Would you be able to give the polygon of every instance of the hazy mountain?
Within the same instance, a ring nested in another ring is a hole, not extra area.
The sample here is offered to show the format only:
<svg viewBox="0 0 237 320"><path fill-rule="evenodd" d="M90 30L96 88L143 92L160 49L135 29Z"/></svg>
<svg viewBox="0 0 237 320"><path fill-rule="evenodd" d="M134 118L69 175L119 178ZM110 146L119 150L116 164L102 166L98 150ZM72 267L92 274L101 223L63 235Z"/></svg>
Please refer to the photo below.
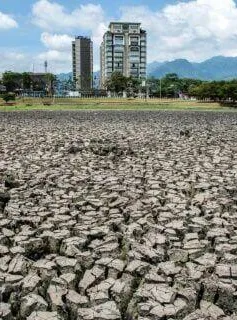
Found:
<svg viewBox="0 0 237 320"><path fill-rule="evenodd" d="M70 79L72 79L72 72L68 72L70 73L61 73L56 75L59 80L62 81L66 81ZM93 79L94 83L94 88L98 88L99 86L99 82L100 72L98 71L93 73L94 81Z"/></svg>
<svg viewBox="0 0 237 320"><path fill-rule="evenodd" d="M71 77L72 79L72 72L68 72L70 73L63 73L57 74L57 78L61 81L66 81L70 79Z"/></svg>
<svg viewBox="0 0 237 320"><path fill-rule="evenodd" d="M217 56L200 63L194 63L189 61L185 59L177 59L173 61L162 62L152 62L147 65L147 72L148 76L152 76L158 78L162 77L169 73L176 73L181 78L195 78L203 80L229 80L237 77L237 57L229 57ZM60 80L66 80L73 76L71 72L69 73L64 73L57 75ZM94 73L95 81L98 86L99 71Z"/></svg>
<svg viewBox="0 0 237 320"><path fill-rule="evenodd" d="M162 64L153 70L150 74L151 75L159 78L164 76L169 73L176 73L178 74L180 78L184 78L191 77L189 78L194 78L198 77L196 69L188 60L183 59L179 59L170 62L166 62Z"/></svg>
<svg viewBox="0 0 237 320"><path fill-rule="evenodd" d="M154 62L147 64L147 72L148 74L152 74L155 70L161 66L162 66L163 63L161 62L154 61Z"/></svg>
<svg viewBox="0 0 237 320"><path fill-rule="evenodd" d="M69 73L62 73L55 75L61 80L70 80L68 79L72 78L72 72L67 72ZM94 77L98 78L98 77L100 73L98 70L97 72L95 72L93 73Z"/></svg>
<svg viewBox="0 0 237 320"><path fill-rule="evenodd" d="M192 63L187 60L183 59L178 59L173 61L167 62L162 63L164 64L159 65L155 68L153 70L149 75L159 78L163 76L168 73L177 73L179 77L194 78L205 80L227 80L237 78L237 57L229 57L217 56L200 63Z"/></svg>
<svg viewBox="0 0 237 320"><path fill-rule="evenodd" d="M237 57L228 57L218 56L207 60L203 62L197 66L199 69L199 74L201 78L215 80L226 80L230 79L237 78Z"/></svg>

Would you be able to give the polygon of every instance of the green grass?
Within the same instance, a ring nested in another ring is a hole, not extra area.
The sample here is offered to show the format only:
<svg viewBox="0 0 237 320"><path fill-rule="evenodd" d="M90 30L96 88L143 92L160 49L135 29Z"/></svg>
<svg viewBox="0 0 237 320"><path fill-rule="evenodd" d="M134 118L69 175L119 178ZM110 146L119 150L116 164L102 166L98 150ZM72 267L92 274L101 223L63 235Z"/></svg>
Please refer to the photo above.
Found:
<svg viewBox="0 0 237 320"><path fill-rule="evenodd" d="M15 106L6 106L2 105L0 100L0 111L17 111L40 110L51 110L49 111L58 110L184 110L207 111L237 111L236 109L229 107L224 107L217 103L203 103L195 101L160 100L158 99L154 100L152 99L148 101L132 99L134 100L124 99L114 99L110 98L106 99L96 99L93 98L89 99L71 99L55 100L55 104L49 106L43 105L42 101L38 99L33 99L26 101L19 100Z"/></svg>

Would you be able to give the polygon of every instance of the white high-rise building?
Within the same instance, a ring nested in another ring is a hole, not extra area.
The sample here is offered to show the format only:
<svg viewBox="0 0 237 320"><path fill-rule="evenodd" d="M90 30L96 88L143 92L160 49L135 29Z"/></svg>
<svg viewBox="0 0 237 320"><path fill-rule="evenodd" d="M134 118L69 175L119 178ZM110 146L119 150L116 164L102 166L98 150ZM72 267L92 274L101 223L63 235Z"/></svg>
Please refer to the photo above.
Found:
<svg viewBox="0 0 237 320"><path fill-rule="evenodd" d="M140 23L120 22L110 22L109 29L104 35L100 50L101 59L101 88L104 88L106 80L110 78L111 74L116 71L120 72L127 77L131 76L135 78L146 79L147 48L147 44L146 31L143 30Z"/></svg>

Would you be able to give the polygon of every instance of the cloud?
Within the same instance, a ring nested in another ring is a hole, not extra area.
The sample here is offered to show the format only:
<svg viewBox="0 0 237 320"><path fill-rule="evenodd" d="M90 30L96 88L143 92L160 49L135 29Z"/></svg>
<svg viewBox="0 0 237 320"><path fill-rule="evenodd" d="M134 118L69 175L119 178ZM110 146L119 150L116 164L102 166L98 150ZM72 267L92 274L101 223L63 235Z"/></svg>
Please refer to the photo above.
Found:
<svg viewBox="0 0 237 320"><path fill-rule="evenodd" d="M0 73L3 72L7 70L19 72L17 71L26 71L26 70L30 71L29 59L28 59L27 55L23 53L16 49L8 48L0 48Z"/></svg>
<svg viewBox="0 0 237 320"><path fill-rule="evenodd" d="M8 15L1 12L0 13L0 31L1 29L3 30L15 28L19 27L18 26L17 22L11 17Z"/></svg>
<svg viewBox="0 0 237 320"><path fill-rule="evenodd" d="M90 36L95 44L98 45L100 44L103 34L107 29L108 21L106 21L104 11L101 5L97 5L91 4L81 5L76 9L70 12L67 11L65 7L55 2L52 2L48 0L39 0L33 5L32 12L32 22L43 30L46 31L61 33L70 32L79 35L83 35Z"/></svg>
<svg viewBox="0 0 237 320"><path fill-rule="evenodd" d="M39 53L36 57L36 62L42 66L43 66L45 60L49 61L48 62L48 71L54 73L68 72L71 71L72 66L71 57L71 52L67 51L63 51L50 49L46 51Z"/></svg>
<svg viewBox="0 0 237 320"><path fill-rule="evenodd" d="M186 1L182 0L172 5L167 5L161 10L152 10L147 6L128 6L120 8L119 21L137 21L142 23L142 27L147 30L148 40L148 62L171 60L179 58L184 58L194 61L201 61L216 55L237 56L237 8L234 0L192 0ZM71 71L71 42L74 35L83 35L92 37L94 45L94 69L98 70L99 60L99 48L104 33L107 29L110 20L115 20L106 16L106 9L99 5L88 3L84 5L80 5L74 10L69 11L66 7L60 4L55 0L37 0L32 8L32 22L42 30L40 39L44 48L37 54L23 54L16 50L10 55L1 53L0 57L1 61L0 68L5 66L14 64L14 55L19 54L22 59L16 68L24 67L29 71L29 60L31 65L35 61L36 69L43 70L43 61L48 59L49 67L54 73ZM7 26L17 27L17 23L9 16L4 15L4 19L10 19L11 23L5 23L0 12L0 29Z"/></svg>
<svg viewBox="0 0 237 320"><path fill-rule="evenodd" d="M48 50L40 54L39 58L43 57L43 56L53 63L61 58L61 63L68 67L71 71L71 61L69 65L69 59L71 59L71 48L72 34L90 36L94 45L94 50L95 64L99 65L99 48L104 33L107 29L108 22L106 22L104 11L101 5L97 5L91 4L81 5L73 11L68 12L65 7L55 2L47 0L39 0L33 5L32 12L32 22L44 31L41 35L41 41Z"/></svg>
<svg viewBox="0 0 237 320"><path fill-rule="evenodd" d="M32 12L33 18L33 23L41 28L45 30L54 31L61 31L77 29L86 30L92 30L96 29L99 24L104 21L104 12L101 5L88 4L84 5L80 5L80 7L76 9L71 12L67 12L66 8L58 3L47 0L38 0L33 6Z"/></svg>
<svg viewBox="0 0 237 320"><path fill-rule="evenodd" d="M32 72L34 69L34 72L44 72L44 63L46 59L48 62L48 71L54 73L68 72L71 71L71 55L65 52L64 53L60 51L54 50L50 50L36 54L20 52L16 47L16 49L8 48L1 48L0 53L0 74L6 71L23 72Z"/></svg>
<svg viewBox="0 0 237 320"><path fill-rule="evenodd" d="M194 0L196 1L182 2L172 5L167 5L162 11L152 11L147 7L142 6L128 7L121 7L121 20L127 21L141 21L143 27L148 33L148 61L156 60L161 61L179 58L186 58L195 61L199 61L217 55L226 55L236 52L237 30L237 8L234 0Z"/></svg>
<svg viewBox="0 0 237 320"><path fill-rule="evenodd" d="M70 70L72 65L71 58L72 54L71 53L71 49L73 37L69 35L65 34L52 34L47 32L41 33L41 41L47 49L47 51L42 52L37 55L37 60L41 62L42 65L45 60L47 60L49 65L49 70L57 70L57 72L66 72Z"/></svg>
<svg viewBox="0 0 237 320"><path fill-rule="evenodd" d="M55 50L49 50L49 51L38 54L38 59L43 61L48 60L60 62L64 62L66 61L70 62L71 61L71 57L67 54L69 53L65 53Z"/></svg>
<svg viewBox="0 0 237 320"><path fill-rule="evenodd" d="M45 46L45 47L56 50L68 51L71 50L71 44L74 38L66 34L51 34L47 32L45 32L41 34L41 41Z"/></svg>
<svg viewBox="0 0 237 320"><path fill-rule="evenodd" d="M44 72L44 63L46 59L48 62L48 71L54 73L67 72L71 71L71 52L64 52L56 50L50 49L46 51L41 52L37 54L27 52L23 52L16 48L0 47L0 74L6 71L6 70L10 71L19 72L33 72L33 68L35 72Z"/></svg>

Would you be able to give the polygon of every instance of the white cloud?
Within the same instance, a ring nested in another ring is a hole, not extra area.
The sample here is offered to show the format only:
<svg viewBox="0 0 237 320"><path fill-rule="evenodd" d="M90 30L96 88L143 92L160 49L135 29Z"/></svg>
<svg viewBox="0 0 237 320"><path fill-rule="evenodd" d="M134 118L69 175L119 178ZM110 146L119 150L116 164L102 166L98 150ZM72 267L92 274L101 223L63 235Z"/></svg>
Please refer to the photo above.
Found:
<svg viewBox="0 0 237 320"><path fill-rule="evenodd" d="M104 11L101 5L97 5L91 4L81 5L76 9L71 12L67 12L66 8L58 3L47 0L39 0L33 5L32 12L32 22L39 27L45 31L65 33L65 31L79 35L85 35L90 36L96 45L100 44L103 34L107 29L108 22L106 22L105 17Z"/></svg>
<svg viewBox="0 0 237 320"><path fill-rule="evenodd" d="M45 32L41 34L41 41L45 46L46 47L50 49L68 51L71 49L71 44L74 38L66 34L51 34L47 32Z"/></svg>
<svg viewBox="0 0 237 320"><path fill-rule="evenodd" d="M42 52L37 55L36 60L42 67L44 63L47 59L48 65L48 71L54 73L68 72L71 71L72 66L71 57L71 52L66 51L52 50L47 50L49 51Z"/></svg>
<svg viewBox="0 0 237 320"><path fill-rule="evenodd" d="M3 72L7 70L19 72L17 71L26 71L24 70L30 71L29 60L28 58L27 60L27 55L23 53L18 51L17 49L7 48L0 48L0 72Z"/></svg>
<svg viewBox="0 0 237 320"><path fill-rule="evenodd" d="M48 62L49 66L49 71L57 70L57 72L66 72L71 70L72 66L71 58L72 54L71 53L71 49L73 37L66 34L52 34L47 32L41 33L41 41L48 50L43 52L37 55L37 60L41 62L42 65L45 60L49 61Z"/></svg>
<svg viewBox="0 0 237 320"><path fill-rule="evenodd" d="M69 62L71 61L71 57L69 56L67 52L63 52L55 50L49 50L49 51L41 53L38 55L38 59L42 60L43 61L48 60L60 62L64 62L68 61Z"/></svg>
<svg viewBox="0 0 237 320"><path fill-rule="evenodd" d="M121 20L138 21L142 22L142 26L148 31L148 61L156 60L161 61L179 58L186 58L195 61L199 61L217 55L227 55L231 53L236 53L237 29L237 8L234 0L196 0L187 2L180 2L174 5L169 5L160 11L151 11L149 8L141 6L121 8Z"/></svg>
<svg viewBox="0 0 237 320"><path fill-rule="evenodd" d="M98 69L99 61L99 47L101 43L104 32L107 30L108 23L105 19L104 11L100 5L89 4L81 5L76 9L70 12L67 11L65 7L55 2L47 0L39 0L33 5L32 12L32 22L44 31L41 35L41 41L48 50L40 54L40 58L44 56L48 60L53 62L61 60L64 61L64 67L68 66L68 70L71 70L71 61L69 65L69 59L71 59L71 48L72 34L90 36L94 45L93 49L94 51L95 65L97 65L96 70Z"/></svg>
<svg viewBox="0 0 237 320"><path fill-rule="evenodd" d="M16 21L10 16L1 12L0 13L0 30L2 29L4 30L18 27L18 25Z"/></svg>
<svg viewBox="0 0 237 320"><path fill-rule="evenodd" d="M80 7L76 9L71 12L67 12L66 8L58 3L47 0L38 0L33 6L32 12L33 16L33 23L45 30L56 31L62 31L75 29L88 30L92 31L92 30L96 29L99 24L104 21L104 12L101 5L88 4L84 5L80 5Z"/></svg>
<svg viewBox="0 0 237 320"><path fill-rule="evenodd" d="M129 6L121 8L119 21L137 21L142 23L142 27L147 30L148 38L148 63L154 60L161 61L182 58L186 58L192 61L201 61L216 55L237 56L237 8L234 0L184 0L172 5L167 5L161 10L152 10L145 6ZM74 10L68 11L65 6L58 4L56 0L37 0L32 8L32 22L42 30L41 41L44 47L40 53L33 55L23 54L16 50L9 55L10 50L0 54L0 69L4 70L14 64L16 69L30 70L34 60L36 71L43 71L43 60L48 60L49 69L56 73L61 72L71 71L71 42L74 35L83 35L92 37L94 45L94 69L98 70L99 60L99 47L104 33L107 29L110 19L106 15L106 8L93 4L80 5ZM16 27L17 23L9 16L0 13L0 29L10 27ZM21 59L20 63L16 64L16 58Z"/></svg>
<svg viewBox="0 0 237 320"><path fill-rule="evenodd" d="M47 60L48 62L48 68L49 72L58 73L63 72L67 72L71 71L71 53L63 52L55 50L49 50L38 54L26 53L20 52L17 48L13 49L4 47L6 48L0 48L0 74L7 70L17 72L32 72L33 70L36 72L44 72L44 61Z"/></svg>

